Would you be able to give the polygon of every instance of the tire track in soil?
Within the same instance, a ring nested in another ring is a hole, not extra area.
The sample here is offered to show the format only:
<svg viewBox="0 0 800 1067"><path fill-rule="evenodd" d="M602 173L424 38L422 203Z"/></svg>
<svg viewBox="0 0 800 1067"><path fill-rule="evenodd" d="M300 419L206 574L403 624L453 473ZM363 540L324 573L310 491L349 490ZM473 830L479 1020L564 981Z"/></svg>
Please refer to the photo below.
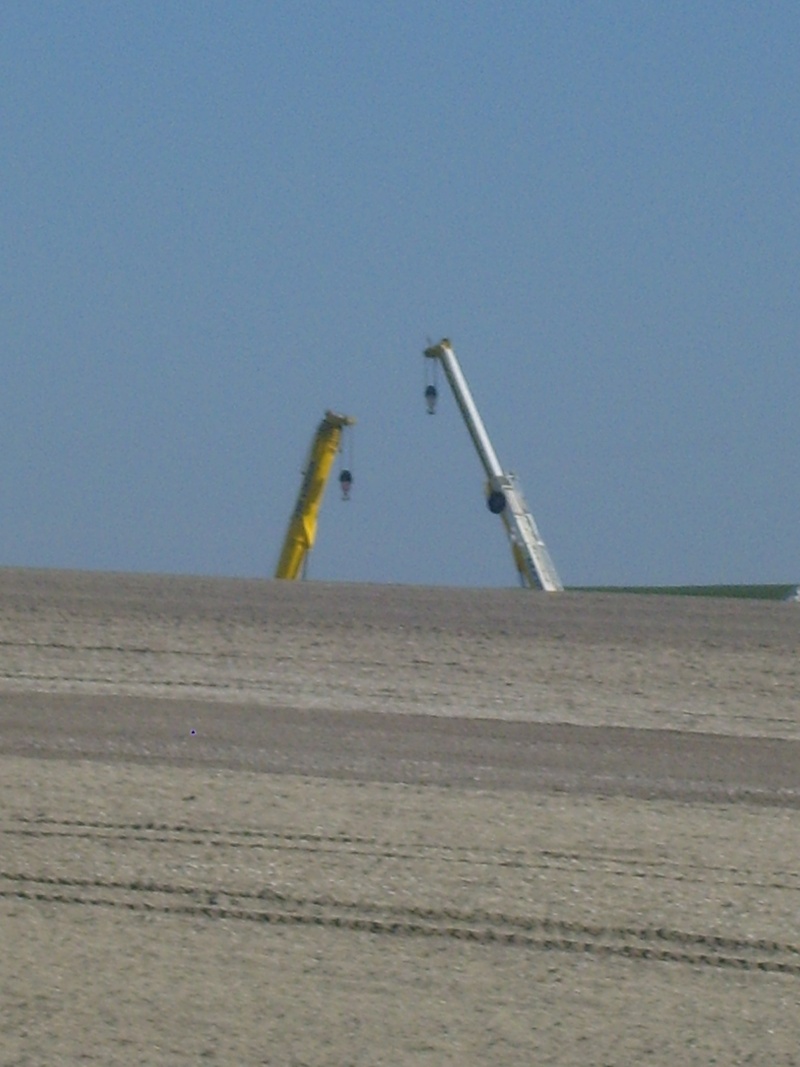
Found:
<svg viewBox="0 0 800 1067"><path fill-rule="evenodd" d="M332 835L247 828L236 830L197 827L187 823L171 824L151 821L127 823L66 819L17 817L18 826L2 828L8 836L35 838L70 838L87 840L206 846L214 848L261 849L376 857L410 861L545 870L568 871L581 870L589 862L609 873L650 880L665 880L699 884L705 882L710 874L725 878L730 885L800 892L800 871L777 870L770 881L744 868L724 865L682 863L677 871L673 862L665 858L646 860L639 856L627 858L598 847L590 855L579 852L543 849L532 855L528 850L495 848L489 852L476 846L383 842L376 838L341 833Z"/></svg>
<svg viewBox="0 0 800 1067"><path fill-rule="evenodd" d="M285 893L266 887L256 892L225 886L135 878L128 880L50 876L23 871L0 870L0 899L73 906L106 908L138 913L188 916L203 920L233 920L279 925L307 925L386 936L443 938L521 949L685 964L697 967L767 972L800 977L800 945L769 940L740 938L657 927L612 926L512 915L501 911L405 906L361 899L348 900L329 895L307 896ZM578 853L540 853L538 859L512 851L481 855L481 849L432 844L389 842L361 836L283 833L247 828L236 830L145 822L129 823L21 817L3 827L4 835L43 839L79 837L105 843L139 841L178 845L201 844L227 848L293 849L311 854L321 852L479 865L492 863L536 867L581 862ZM745 879L748 872L726 868L702 868L706 875L715 871ZM650 864L616 858L615 864L645 868ZM641 877L659 876L649 869Z"/></svg>

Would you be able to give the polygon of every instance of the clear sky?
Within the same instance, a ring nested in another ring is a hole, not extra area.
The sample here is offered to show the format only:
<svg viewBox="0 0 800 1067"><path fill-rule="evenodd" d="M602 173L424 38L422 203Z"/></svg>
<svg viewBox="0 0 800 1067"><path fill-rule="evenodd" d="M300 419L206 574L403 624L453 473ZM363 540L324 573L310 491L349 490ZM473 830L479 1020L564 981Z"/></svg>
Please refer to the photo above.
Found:
<svg viewBox="0 0 800 1067"><path fill-rule="evenodd" d="M502 464L515 472L565 585L800 581L800 61L800 4L746 0L535 2L220 0L8 0L2 8L2 354L0 358L0 564L259 577L273 572L312 434L327 407L358 418L346 458L356 476L351 502L341 503L334 479L324 499L311 578L494 587L516 583L502 524L484 508L481 467L444 381L437 416L424 414L424 346L450 336Z"/></svg>

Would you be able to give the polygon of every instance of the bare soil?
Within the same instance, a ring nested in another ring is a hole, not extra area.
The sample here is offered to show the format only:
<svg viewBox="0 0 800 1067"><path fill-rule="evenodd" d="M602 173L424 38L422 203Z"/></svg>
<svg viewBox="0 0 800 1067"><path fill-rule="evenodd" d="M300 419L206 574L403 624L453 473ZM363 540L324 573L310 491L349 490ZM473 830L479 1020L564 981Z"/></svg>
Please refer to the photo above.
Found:
<svg viewBox="0 0 800 1067"><path fill-rule="evenodd" d="M608 594L563 594L0 570L0 1064L336 1064L783 1065L800 1063L800 608L795 604Z"/></svg>

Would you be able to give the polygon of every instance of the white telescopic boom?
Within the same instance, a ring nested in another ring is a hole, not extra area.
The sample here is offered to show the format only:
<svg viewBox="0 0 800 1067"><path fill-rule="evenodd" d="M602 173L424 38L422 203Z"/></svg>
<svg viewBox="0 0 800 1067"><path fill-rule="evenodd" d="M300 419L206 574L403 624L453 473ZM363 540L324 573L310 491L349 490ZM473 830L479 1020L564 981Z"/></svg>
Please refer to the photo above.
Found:
<svg viewBox="0 0 800 1067"><path fill-rule="evenodd" d="M546 591L561 591L563 587L544 543L513 475L503 470L473 399L471 392L449 341L444 338L440 343L427 348L424 353L427 358L436 359L441 363L487 476L489 489L488 504L492 511L501 515L511 543L512 553L523 584Z"/></svg>
<svg viewBox="0 0 800 1067"><path fill-rule="evenodd" d="M442 365L488 478L494 479L502 476L503 471L476 406L470 390L453 350L447 341L443 340L440 344L426 350L425 355L439 359Z"/></svg>

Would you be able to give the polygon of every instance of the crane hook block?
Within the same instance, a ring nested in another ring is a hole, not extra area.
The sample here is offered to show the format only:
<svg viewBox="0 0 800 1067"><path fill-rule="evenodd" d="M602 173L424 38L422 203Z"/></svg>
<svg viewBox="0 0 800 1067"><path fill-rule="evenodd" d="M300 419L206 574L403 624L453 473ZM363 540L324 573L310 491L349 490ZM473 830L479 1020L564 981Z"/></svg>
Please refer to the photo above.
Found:
<svg viewBox="0 0 800 1067"><path fill-rule="evenodd" d="M436 404L438 395L436 387L433 385L428 385L425 390L425 396L428 413L432 415L435 413Z"/></svg>
<svg viewBox="0 0 800 1067"><path fill-rule="evenodd" d="M349 500L350 493L353 481L352 473L347 469L341 471L339 477L339 481L343 500Z"/></svg>

